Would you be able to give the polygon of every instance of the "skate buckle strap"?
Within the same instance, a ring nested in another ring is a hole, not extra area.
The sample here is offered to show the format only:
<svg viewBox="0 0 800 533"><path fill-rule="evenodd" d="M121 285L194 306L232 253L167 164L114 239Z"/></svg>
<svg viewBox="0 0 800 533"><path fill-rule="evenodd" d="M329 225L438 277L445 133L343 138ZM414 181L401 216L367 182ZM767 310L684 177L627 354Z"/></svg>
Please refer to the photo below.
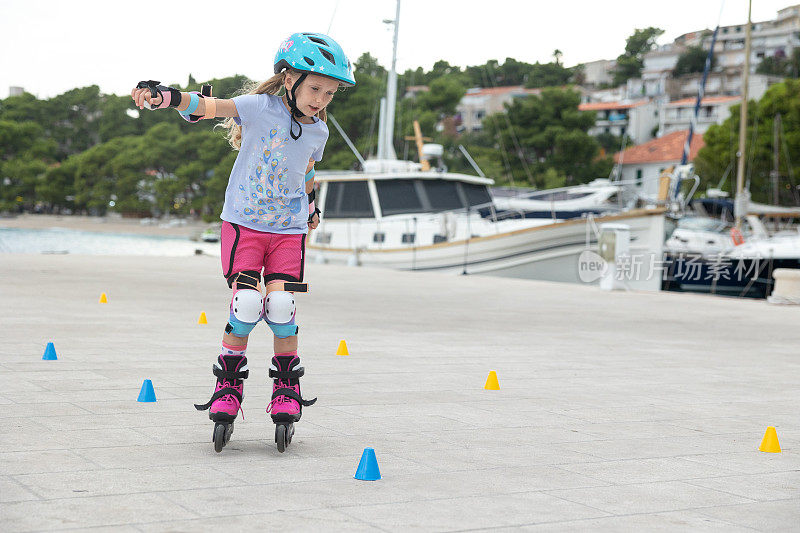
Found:
<svg viewBox="0 0 800 533"><path fill-rule="evenodd" d="M309 406L314 404L317 400L317 398L310 400L304 400L294 389L290 388L283 387L278 389L273 392L272 399L271 406L275 399L280 396L285 396L297 401L304 406Z"/></svg>
<svg viewBox="0 0 800 533"><path fill-rule="evenodd" d="M269 378L288 379L295 379L304 376L304 367L296 367L295 369L287 371L277 370L270 368L269 371Z"/></svg>
<svg viewBox="0 0 800 533"><path fill-rule="evenodd" d="M219 378L235 380L236 379L247 379L249 375L249 370L241 371L230 371L224 370L215 365L212 365L212 370L214 375Z"/></svg>
<svg viewBox="0 0 800 533"><path fill-rule="evenodd" d="M239 408L242 414L242 418L244 419L244 413L241 404L243 400L242 394L239 391L232 387L223 387L223 388L215 392L207 403L203 405L198 404L194 404L195 408L200 411L209 409L213 403L213 402L222 397L228 395L232 395L238 400Z"/></svg>

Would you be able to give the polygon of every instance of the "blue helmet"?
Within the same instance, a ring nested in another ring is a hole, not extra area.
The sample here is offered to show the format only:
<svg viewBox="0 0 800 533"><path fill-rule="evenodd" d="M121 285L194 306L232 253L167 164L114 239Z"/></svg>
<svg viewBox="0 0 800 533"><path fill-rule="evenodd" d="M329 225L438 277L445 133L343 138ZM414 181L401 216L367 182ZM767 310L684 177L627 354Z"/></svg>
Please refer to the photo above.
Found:
<svg viewBox="0 0 800 533"><path fill-rule="evenodd" d="M355 82L351 63L338 43L325 34L305 32L306 33L295 33L282 42L274 60L274 71L276 75L287 68L335 79L346 86L354 86Z"/></svg>

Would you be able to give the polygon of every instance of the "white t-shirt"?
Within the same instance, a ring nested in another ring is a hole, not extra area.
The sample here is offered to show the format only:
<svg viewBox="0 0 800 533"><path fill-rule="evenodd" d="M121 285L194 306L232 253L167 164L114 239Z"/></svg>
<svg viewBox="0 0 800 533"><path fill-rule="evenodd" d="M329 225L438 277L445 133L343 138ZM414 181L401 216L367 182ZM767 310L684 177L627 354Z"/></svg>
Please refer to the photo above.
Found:
<svg viewBox="0 0 800 533"><path fill-rule="evenodd" d="M290 138L290 114L279 96L258 94L233 97L239 117L235 121L242 126L242 142L229 179L221 219L255 230L272 233L303 234L308 232L308 200L305 191L305 175L309 160L321 161L329 132L326 124L314 116L314 124L302 124L302 134L297 140ZM293 131L298 132L296 123Z"/></svg>

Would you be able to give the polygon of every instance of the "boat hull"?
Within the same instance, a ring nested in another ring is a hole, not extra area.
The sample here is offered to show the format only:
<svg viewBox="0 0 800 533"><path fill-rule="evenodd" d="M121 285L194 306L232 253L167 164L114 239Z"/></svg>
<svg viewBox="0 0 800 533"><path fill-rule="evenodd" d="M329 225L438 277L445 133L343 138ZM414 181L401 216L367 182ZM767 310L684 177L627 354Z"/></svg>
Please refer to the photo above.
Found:
<svg viewBox="0 0 800 533"><path fill-rule="evenodd" d="M576 283L582 283L579 273L579 256L588 249L597 253L598 225L609 222L629 225L631 238L630 255L645 255L661 259L664 239L664 211L660 209L641 209L611 216L559 222L463 240L414 247L385 249L357 248L333 248L313 244L308 246L309 259L319 262L390 268L402 270L443 272L455 274L481 274L529 279ZM647 279L628 279L629 288L644 290L660 290L661 276L655 275Z"/></svg>

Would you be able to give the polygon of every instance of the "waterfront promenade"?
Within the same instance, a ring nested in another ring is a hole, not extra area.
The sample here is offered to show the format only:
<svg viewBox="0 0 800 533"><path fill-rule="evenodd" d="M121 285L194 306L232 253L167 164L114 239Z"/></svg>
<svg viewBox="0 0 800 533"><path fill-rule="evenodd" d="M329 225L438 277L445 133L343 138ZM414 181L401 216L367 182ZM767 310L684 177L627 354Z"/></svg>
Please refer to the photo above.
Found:
<svg viewBox="0 0 800 533"><path fill-rule="evenodd" d="M305 410L290 448L279 455L272 440L274 427L264 411L272 388L266 374L272 341L264 323L254 331L248 349L250 377L245 383L244 419L238 418L232 440L220 455L212 451L212 423L191 404L207 402L215 383L210 369L218 350L230 295L215 257L177 258L0 254L0 445L0 530L9 531L78 529L89 531L196 531L226 528L236 531L457 531L462 530L591 531L788 531L800 524L800 307L776 307L763 302L673 293L604 293L594 287L474 276L450 276L307 264L311 294L297 294L304 396L320 399ZM352 479L363 448L374 447L383 478L373 483ZM771 455L757 450L767 426L775 426L783 452ZM153 380L157 403L136 402L143 379ZM489 370L497 371L501 390L483 390ZM41 361L46 342L54 342L59 361ZM334 355L340 339L346 339L350 356ZM210 325L196 324L203 310ZM108 294L108 304L98 304L100 293Z"/></svg>

